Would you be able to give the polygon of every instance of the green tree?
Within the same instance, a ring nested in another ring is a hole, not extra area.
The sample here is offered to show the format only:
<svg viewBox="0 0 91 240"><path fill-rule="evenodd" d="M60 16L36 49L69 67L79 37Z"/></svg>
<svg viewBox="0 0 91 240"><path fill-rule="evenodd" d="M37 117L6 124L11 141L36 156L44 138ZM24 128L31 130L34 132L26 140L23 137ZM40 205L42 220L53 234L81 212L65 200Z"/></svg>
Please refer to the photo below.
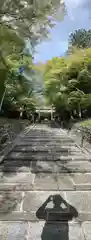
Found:
<svg viewBox="0 0 91 240"><path fill-rule="evenodd" d="M51 20L56 18L57 20L57 16L56 11L61 10L60 14L62 18L63 9L64 11L64 5L62 0L62 4L60 0L55 1L55 0L50 1L46 0L47 1L35 0L24 0L26 1L19 0L21 1L15 0L11 0L9 1L5 0L1 0L0 3L0 24L5 26L9 26L9 28L13 29L22 37L28 38L31 39L33 44L38 40L46 36L48 32L48 26L52 28L53 24ZM50 19L49 16L52 16Z"/></svg>
<svg viewBox="0 0 91 240"><path fill-rule="evenodd" d="M91 30L81 29L77 29L79 30L75 30L75 32L71 33L69 37L69 49L72 45L73 47L82 48L86 48L91 47Z"/></svg>
<svg viewBox="0 0 91 240"><path fill-rule="evenodd" d="M87 49L81 50L83 49L77 50L75 48L75 52L71 55L68 56L64 58L54 58L49 61L45 65L38 67L40 68L38 69L42 71L45 87L45 95L51 105L53 104L58 112L62 112L69 111L72 115L74 111L79 115L77 116L81 116L81 112L86 106L86 108L90 107L91 103L90 101L91 87L91 48Z"/></svg>
<svg viewBox="0 0 91 240"><path fill-rule="evenodd" d="M21 53L17 55L16 53L12 53L12 54L7 56L6 60L8 71L6 68L7 72L7 78L4 80L6 80L4 83L5 88L3 94L5 91L4 102L4 103L8 102L8 107L12 109L13 107L13 109L17 107L19 108L21 105L27 102L26 99L28 99L28 101L35 96L33 96L33 92L34 84L31 75L31 71L33 76L34 72L33 67L32 56L30 55L21 55ZM24 72L21 76L19 69L21 66L24 68ZM30 105L32 106L32 101Z"/></svg>
<svg viewBox="0 0 91 240"><path fill-rule="evenodd" d="M84 69L79 73L78 78L78 85L79 89L83 90L85 94L86 93L91 93L91 75L88 71L87 69Z"/></svg>

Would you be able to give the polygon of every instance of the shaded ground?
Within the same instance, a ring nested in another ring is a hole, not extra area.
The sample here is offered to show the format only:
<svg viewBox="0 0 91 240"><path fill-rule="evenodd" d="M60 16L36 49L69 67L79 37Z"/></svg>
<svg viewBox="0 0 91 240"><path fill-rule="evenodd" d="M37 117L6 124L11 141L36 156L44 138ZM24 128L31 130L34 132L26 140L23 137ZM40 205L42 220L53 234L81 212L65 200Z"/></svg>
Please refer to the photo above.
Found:
<svg viewBox="0 0 91 240"><path fill-rule="evenodd" d="M12 140L14 140L20 132L24 130L24 128L30 124L28 120L22 120L12 119L4 118L0 118L0 151L2 151L8 144L12 142Z"/></svg>
<svg viewBox="0 0 91 240"><path fill-rule="evenodd" d="M89 120L84 120L79 122L75 124L74 123L70 131L68 131L70 135L81 147L82 145L84 149L85 148L89 151L91 152L91 119L87 119Z"/></svg>

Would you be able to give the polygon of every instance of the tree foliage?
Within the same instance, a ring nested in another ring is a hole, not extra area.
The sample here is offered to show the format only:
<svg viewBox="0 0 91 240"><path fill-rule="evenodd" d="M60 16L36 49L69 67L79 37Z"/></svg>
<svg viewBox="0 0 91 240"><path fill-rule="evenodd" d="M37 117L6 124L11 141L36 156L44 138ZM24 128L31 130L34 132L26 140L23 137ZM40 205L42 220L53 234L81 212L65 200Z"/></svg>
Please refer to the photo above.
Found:
<svg viewBox="0 0 91 240"><path fill-rule="evenodd" d="M69 39L69 47L73 46L74 47L83 48L87 48L91 47L91 30L81 29L77 29L79 30L76 30L72 33L70 34Z"/></svg>
<svg viewBox="0 0 91 240"><path fill-rule="evenodd" d="M24 50L24 45L28 43L32 53L33 53L34 47L36 44L40 42L43 38L47 36L50 27L54 26L53 19L57 19L57 13L60 8L60 14L61 18L64 13L64 5L62 0L62 2L58 0L57 1L53 0L51 1L45 0L47 1L35 0L24 0L26 1L18 0L8 0L10 1L5 0L3 1L1 0L0 3L0 64L0 68L4 67L8 68L7 62L6 61L6 57L14 52L18 54Z"/></svg>
<svg viewBox="0 0 91 240"><path fill-rule="evenodd" d="M5 105L6 106L7 106L7 110L5 106L5 111L11 109L15 109L19 110L20 106L25 105L27 105L26 104L32 108L34 104L34 95L33 93L34 89L34 85L33 80L31 75L34 75L34 73L32 57L31 55L24 55L13 53L12 54L7 56L5 60L7 65L5 78L3 77L1 82L3 83L4 87L5 88L0 88L0 90L3 95L4 91L6 91L6 92L3 105L3 110ZM21 68L22 67L24 68L24 72L21 74L19 69ZM2 72L5 73L5 69L3 69ZM8 71L7 69L8 67ZM30 101L30 105L29 103ZM6 105L8 104L8 106Z"/></svg>
<svg viewBox="0 0 91 240"><path fill-rule="evenodd" d="M70 114L70 115L74 113L74 111L79 115L81 111L86 109L90 107L91 105L91 53L91 48L87 49L81 50L83 49L77 50L72 54L66 57L62 58L54 58L46 63L44 68L44 65L43 68L43 74L45 86L45 93L46 97L51 105L53 104L59 114L63 114L63 112L67 112L67 110Z"/></svg>
<svg viewBox="0 0 91 240"><path fill-rule="evenodd" d="M18 34L24 38L29 38L33 40L33 42L42 38L45 37L48 32L48 27L52 27L52 22L51 20L56 18L57 20L57 12L60 8L60 15L62 18L62 14L64 7L63 1L58 1L60 0L54 1L56 0L47 1L49 0L44 1L38 0L24 0L26 1L18 0L8 0L10 1L5 0L1 0L0 3L0 24L5 26L9 26L9 28L14 29ZM50 19L49 16L52 16Z"/></svg>
<svg viewBox="0 0 91 240"><path fill-rule="evenodd" d="M1 99L3 94L6 88L6 93L4 103L7 102L9 106L17 106L26 103L30 106L34 107L36 100L36 96L34 96L34 88L35 80L34 80L35 70L33 63L33 56L32 56L35 45L39 43L43 38L47 37L49 32L49 28L54 27L54 20L60 20L64 14L64 5L63 1L57 0L58 1L53 0L49 1L48 0L44 1L38 0L24 0L26 1L18 0L8 0L10 1L4 0L0 2L0 95ZM24 73L22 76L19 72L20 67L24 67ZM60 14L60 19L58 19L58 11ZM28 49L27 47L28 44Z"/></svg>

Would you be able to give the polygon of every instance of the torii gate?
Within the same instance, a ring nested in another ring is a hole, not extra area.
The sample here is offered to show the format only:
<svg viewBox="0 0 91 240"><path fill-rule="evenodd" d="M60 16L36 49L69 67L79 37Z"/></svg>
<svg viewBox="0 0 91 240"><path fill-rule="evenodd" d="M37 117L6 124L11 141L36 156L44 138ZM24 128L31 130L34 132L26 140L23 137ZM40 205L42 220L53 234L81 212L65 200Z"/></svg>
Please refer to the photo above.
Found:
<svg viewBox="0 0 91 240"><path fill-rule="evenodd" d="M47 114L47 113L51 115L51 119L52 121L54 117L55 109L54 110L53 105L51 108L47 108L47 107L42 109L38 108L37 110L36 108L36 113L38 113L39 121L40 119L40 118L43 113L46 114Z"/></svg>

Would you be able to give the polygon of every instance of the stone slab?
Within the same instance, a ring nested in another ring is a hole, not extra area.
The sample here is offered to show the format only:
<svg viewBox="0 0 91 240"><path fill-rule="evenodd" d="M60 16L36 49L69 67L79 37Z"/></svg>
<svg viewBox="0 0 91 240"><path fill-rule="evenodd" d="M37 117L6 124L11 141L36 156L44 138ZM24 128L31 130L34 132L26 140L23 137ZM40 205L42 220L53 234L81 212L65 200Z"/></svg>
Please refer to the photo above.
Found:
<svg viewBox="0 0 91 240"><path fill-rule="evenodd" d="M30 168L30 161L29 160L27 161L23 160L25 161L20 160L20 162L17 158L17 160L13 160L13 161L8 159L3 162L2 163L0 166L0 172L6 173L11 172L11 173L14 172L12 173L19 171L21 171L18 169L22 169L20 170L23 171L28 172Z"/></svg>
<svg viewBox="0 0 91 240"><path fill-rule="evenodd" d="M83 223L82 224L82 228L84 235L84 240L91 240L91 222L85 222Z"/></svg>
<svg viewBox="0 0 91 240"><path fill-rule="evenodd" d="M44 222L43 222L39 221L41 222L36 223L38 222L34 223L30 222L28 226L28 240L42 240L40 239L47 240L65 240L84 240L84 238L81 227L78 223L72 224L69 225L69 224L61 222L59 223L53 223L47 224ZM36 228L36 232L35 230Z"/></svg>
<svg viewBox="0 0 91 240"><path fill-rule="evenodd" d="M84 162L89 161L88 157L84 156L86 155L80 154L76 154L75 152L75 155L68 153L67 156L66 156L62 154L61 154L59 158L60 162L67 161L65 162L69 161L73 161L72 162L73 165L75 161L76 162L86 161Z"/></svg>
<svg viewBox="0 0 91 240"><path fill-rule="evenodd" d="M30 152L28 153L33 152L40 152L38 153L43 152L51 152L49 151L54 152L66 153L64 152L70 153L70 150L72 153L77 152L75 153L79 154L82 152L80 151L79 150L79 149L75 151L75 150L71 150L70 148L63 147L65 148L61 147L58 147L54 145L51 145L51 146L44 144L46 145L40 146L41 145L37 146L37 143L36 145L32 146L34 145L30 146L20 147L20 146L13 149L13 152L18 152L23 153L27 152L26 153Z"/></svg>
<svg viewBox="0 0 91 240"><path fill-rule="evenodd" d="M18 163L18 167L17 165L15 166L13 166L13 163L10 165L7 164L7 166L4 166L0 167L0 172L1 172L5 173L3 174L8 173L12 175L12 172L30 172L30 167L24 166L22 165L24 164L20 165Z"/></svg>
<svg viewBox="0 0 91 240"><path fill-rule="evenodd" d="M36 212L32 211L33 212L20 212L16 211L18 212L10 212L6 214L2 213L0 213L0 221L21 221L25 222L26 221L39 222L39 220L36 216ZM87 213L80 213L78 219L77 218L78 223L80 219L81 222L87 221L91 221L91 214L89 213L85 214ZM42 219L41 221L43 221Z"/></svg>
<svg viewBox="0 0 91 240"><path fill-rule="evenodd" d="M38 143L36 144L34 143L33 145L33 143L29 145L24 147L25 146L17 146L13 149L19 151L29 151L33 149L34 147L34 150L39 151L37 150L42 151L43 149L43 151L47 149L54 149L54 146L57 150L64 151L69 151L67 150L71 151L69 150L79 152L80 151L79 148L68 146L62 146L61 148L60 144L55 144L57 143L53 144L47 144L49 143L44 144L41 144L41 147Z"/></svg>
<svg viewBox="0 0 91 240"><path fill-rule="evenodd" d="M3 161L1 166L0 164L1 167L5 166L5 167L9 166L13 166L16 167L17 166L18 167L23 166L30 167L30 161L28 160L23 159L25 160L19 160L18 157L15 161L15 159L8 159L8 158L4 160L4 163Z"/></svg>
<svg viewBox="0 0 91 240"><path fill-rule="evenodd" d="M40 173L42 174L38 173L40 174L36 174L34 184L34 189L37 190L58 190L58 188L57 175L55 174L46 174Z"/></svg>
<svg viewBox="0 0 91 240"><path fill-rule="evenodd" d="M71 173L71 178L74 186L75 188L75 190L91 190L91 173L79 173L75 174L76 173L72 174Z"/></svg>
<svg viewBox="0 0 91 240"><path fill-rule="evenodd" d="M42 134L38 133L34 134L34 133L30 135L26 134L28 135L24 136L24 140L27 140L25 141L30 140L31 142L32 139L45 140L58 140L62 139L63 140L67 140L71 141L73 140L69 140L71 139L63 134L64 135L56 135L50 134L52 135L49 134L45 135L47 134Z"/></svg>
<svg viewBox="0 0 91 240"><path fill-rule="evenodd" d="M85 214L90 214L91 216L91 191L84 191L86 192L82 191L66 191L66 201L77 209L79 215L80 213L84 214L87 213Z"/></svg>
<svg viewBox="0 0 91 240"><path fill-rule="evenodd" d="M29 172L30 173L26 172L12 172L12 173L11 175L9 171L8 173L4 174L6 173L3 174L2 172L2 175L0 179L0 191L8 191L19 190L17 191L22 190L20 191L32 190L33 188L33 184L35 175Z"/></svg>
<svg viewBox="0 0 91 240"><path fill-rule="evenodd" d="M61 195L59 191L33 191L35 192L29 191L31 192L26 192L25 199L24 197L23 210L26 212L33 212L37 213L36 212L41 205L48 199L48 197L56 194L60 194L64 199L64 192L61 192ZM51 202L47 204L48 207L53 208L53 203Z"/></svg>
<svg viewBox="0 0 91 240"><path fill-rule="evenodd" d="M71 172L79 172L80 173L81 172L86 173L87 172L91 172L91 163L88 161L70 161L67 163L63 165L61 162L62 161L58 162L57 161L59 168L56 170L59 172L65 171L64 172L66 171L70 173Z"/></svg>
<svg viewBox="0 0 91 240"><path fill-rule="evenodd" d="M33 187L34 186L28 183L23 182L21 183L14 183L16 184L12 183L14 184L8 184L10 183L6 184L8 183L0 184L0 191L30 191L34 189Z"/></svg>
<svg viewBox="0 0 91 240"><path fill-rule="evenodd" d="M12 183L10 184L15 183L22 183L26 182L27 183L32 184L34 178L34 174L30 173L23 172L19 173L19 172L14 173L16 172L12 172L12 175L8 174L9 173L3 174L2 175L2 176L0 180L0 183Z"/></svg>
<svg viewBox="0 0 91 240"><path fill-rule="evenodd" d="M70 224L69 222L69 239L67 240L85 240L84 237L84 235L80 224L78 223L74 223Z"/></svg>
<svg viewBox="0 0 91 240"><path fill-rule="evenodd" d="M30 221L35 221L33 222L38 221L36 217L36 216L35 212L29 212L29 213L17 211L18 212L10 212L6 214L2 213L0 213L0 220L3 221L13 221L11 222L16 221L23 221L21 222Z"/></svg>
<svg viewBox="0 0 91 240"><path fill-rule="evenodd" d="M55 173L73 173L71 172L77 173L75 172L80 173L82 173L91 172L91 163L88 161L68 161L67 163L67 160L63 160L63 163L60 159L60 161L32 161L31 162L30 168L32 173L42 172L45 173L50 173L48 172Z"/></svg>
<svg viewBox="0 0 91 240"><path fill-rule="evenodd" d="M5 191L0 191L0 213L5 213L3 214L14 211L19 211L20 209L21 202L22 200L22 196L21 192L17 192L13 190L12 192L8 191L4 192Z"/></svg>
<svg viewBox="0 0 91 240"><path fill-rule="evenodd" d="M26 164L28 161L29 160L39 160L41 161L44 160L42 161L47 160L51 160L49 161L61 159L63 158L63 161L65 157L66 158L68 159L68 152L65 152L67 151L61 153L59 152L54 151L48 150L50 151L45 151L41 152L37 151L36 152L32 151L28 152L13 152L8 155L7 158L8 159L12 161L18 161L16 160L21 161L21 160L24 161ZM73 159L71 158L73 157L69 156L69 160Z"/></svg>
<svg viewBox="0 0 91 240"><path fill-rule="evenodd" d="M0 240L25 240L25 239L27 232L27 228L28 224L27 223L17 222L12 223L14 222L0 222Z"/></svg>
<svg viewBox="0 0 91 240"><path fill-rule="evenodd" d="M56 144L57 146L57 144L61 146L59 147L64 147L65 145L65 147L69 146L67 147L75 146L75 144L73 141L72 143L68 141L59 141L61 140L57 141L36 141L36 140L29 142L24 142L24 140L22 140L19 144L19 146L34 146L35 144L35 147L37 142L37 145L42 145L47 144L51 146ZM16 145L17 147L17 144Z"/></svg>
<svg viewBox="0 0 91 240"><path fill-rule="evenodd" d="M31 165L30 168L32 173L56 173L58 169L57 164L56 162L50 161L31 161Z"/></svg>
<svg viewBox="0 0 91 240"><path fill-rule="evenodd" d="M45 147L52 147L50 148L55 147L65 149L70 149L68 150L72 149L73 151L72 147L75 148L76 148L75 143L71 145L72 144L68 143L65 145L61 143L60 145L60 142L54 142L50 141L52 142L44 142L46 143L42 142L41 143L41 147L47 146ZM17 149L24 148L29 149L33 147L36 147L36 145L39 149L40 145L40 142L35 143L37 142L36 141L34 142L31 141L31 142L28 143L30 144L26 143L25 144L25 148L23 143L22 145L22 141L21 140L21 142L18 146L16 143L15 149ZM77 150L80 148L75 149Z"/></svg>
<svg viewBox="0 0 91 240"><path fill-rule="evenodd" d="M57 174L58 188L58 189L63 191L70 190L74 190L74 186L72 181L70 177L71 176L67 174L63 175L65 174Z"/></svg>

